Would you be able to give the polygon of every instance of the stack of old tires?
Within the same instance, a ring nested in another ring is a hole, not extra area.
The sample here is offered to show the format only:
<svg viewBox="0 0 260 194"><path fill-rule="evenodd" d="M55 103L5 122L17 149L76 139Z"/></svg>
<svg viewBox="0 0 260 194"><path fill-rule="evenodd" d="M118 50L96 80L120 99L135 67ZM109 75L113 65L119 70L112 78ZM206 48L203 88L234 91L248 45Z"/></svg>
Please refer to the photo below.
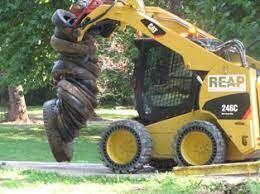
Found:
<svg viewBox="0 0 260 194"><path fill-rule="evenodd" d="M78 134L80 129L85 126L86 122L93 113L96 103L95 97L97 92L96 80L100 72L100 68L97 64L97 60L95 57L96 50L94 36L90 33L86 33L82 41L77 43L77 32L71 28L68 27L68 23L75 19L75 15L70 12L63 10L57 10L53 16L52 21L55 26L55 32L51 39L51 44L58 54L58 58L53 67L52 74L56 84L57 94L57 98L49 101L45 103L43 109L44 123L49 144L52 152L55 158L58 162L69 161L72 159L73 153L73 141Z"/></svg>

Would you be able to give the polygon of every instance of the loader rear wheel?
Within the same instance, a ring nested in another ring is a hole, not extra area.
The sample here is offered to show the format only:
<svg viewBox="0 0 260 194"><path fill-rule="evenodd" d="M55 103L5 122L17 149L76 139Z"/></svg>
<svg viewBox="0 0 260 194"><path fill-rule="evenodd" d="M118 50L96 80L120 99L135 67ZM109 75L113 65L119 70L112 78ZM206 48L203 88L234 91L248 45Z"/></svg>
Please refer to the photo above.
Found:
<svg viewBox="0 0 260 194"><path fill-rule="evenodd" d="M117 173L134 173L139 170L143 168L143 166L149 162L151 156L152 146L152 141L150 135L147 131L143 125L136 121L128 120L124 120L120 121L117 121L108 126L103 133L101 141L99 146L100 150L101 159L105 165L113 171Z"/></svg>
<svg viewBox="0 0 260 194"><path fill-rule="evenodd" d="M205 121L195 121L185 126L181 129L179 131L175 138L173 146L174 154L176 160L179 165L183 166L187 166L194 165L192 166L201 165L214 164L221 163L225 162L226 158L226 144L225 139L220 130L213 124L209 122Z"/></svg>

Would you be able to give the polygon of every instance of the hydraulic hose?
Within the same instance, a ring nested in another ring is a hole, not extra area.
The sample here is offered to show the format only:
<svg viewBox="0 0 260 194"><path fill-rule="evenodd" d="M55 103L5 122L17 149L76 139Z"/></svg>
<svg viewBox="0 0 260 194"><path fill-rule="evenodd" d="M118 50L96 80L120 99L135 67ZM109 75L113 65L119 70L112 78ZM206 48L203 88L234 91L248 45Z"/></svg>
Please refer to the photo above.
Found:
<svg viewBox="0 0 260 194"><path fill-rule="evenodd" d="M230 40L212 48L209 48L209 51L216 53L216 52L223 51L227 51L231 49L232 49L239 54L242 65L247 68L249 67L246 57L246 52L245 48L243 44L240 40L234 39L235 40Z"/></svg>

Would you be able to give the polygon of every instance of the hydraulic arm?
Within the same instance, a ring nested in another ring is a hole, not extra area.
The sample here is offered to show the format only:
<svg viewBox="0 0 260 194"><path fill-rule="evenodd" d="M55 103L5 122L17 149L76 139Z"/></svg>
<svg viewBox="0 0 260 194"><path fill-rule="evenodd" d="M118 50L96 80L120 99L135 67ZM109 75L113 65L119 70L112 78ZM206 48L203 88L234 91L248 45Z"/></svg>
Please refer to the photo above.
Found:
<svg viewBox="0 0 260 194"><path fill-rule="evenodd" d="M211 69L216 65L241 65L241 62L234 59L229 61L222 58L213 53L214 48L208 49L205 48L207 43L203 44L203 40L208 39L218 42L218 40L209 34L171 13L157 7L146 7L141 0L129 0L127 1L114 1L112 5L102 4L84 18L82 19L81 24L78 29L79 34L78 41L81 41L83 36L89 29L103 20L108 19L119 22L122 30L129 26L144 34L144 35L153 39L163 45L177 52L183 56L186 68L193 70L209 71ZM242 65L246 66L248 65L245 58L244 47L240 45L241 50ZM233 45L234 41L231 43L226 43ZM202 44L198 44L199 40Z"/></svg>

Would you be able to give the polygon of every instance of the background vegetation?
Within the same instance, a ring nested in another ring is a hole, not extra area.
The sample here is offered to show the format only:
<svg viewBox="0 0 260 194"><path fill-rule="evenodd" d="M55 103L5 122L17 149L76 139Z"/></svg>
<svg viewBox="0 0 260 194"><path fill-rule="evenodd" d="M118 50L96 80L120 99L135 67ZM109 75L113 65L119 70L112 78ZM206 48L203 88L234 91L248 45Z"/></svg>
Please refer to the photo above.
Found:
<svg viewBox="0 0 260 194"><path fill-rule="evenodd" d="M17 85L22 84L27 94L26 98L29 105L36 104L40 104L47 99L55 96L55 92L51 88L51 83L50 72L55 60L56 54L50 46L49 41L53 31L53 27L50 19L52 15L57 8L62 8L67 9L71 2L68 0L9 0L11 1L0 1L0 70L1 74L0 85L3 90L10 85ZM237 0L233 1L225 0L220 1L210 0L145 0L146 5L158 5L171 11L215 35L221 39L226 40L236 38L240 39L247 45L259 38L260 26L260 8L258 0ZM126 33L116 32L111 40L99 38L99 58L103 67L103 71L99 83L100 93L99 98L101 105L132 105L133 103L130 82L133 65L132 61L136 56L136 50L133 45L133 31L129 29ZM259 47L249 53L258 57L260 51Z"/></svg>

